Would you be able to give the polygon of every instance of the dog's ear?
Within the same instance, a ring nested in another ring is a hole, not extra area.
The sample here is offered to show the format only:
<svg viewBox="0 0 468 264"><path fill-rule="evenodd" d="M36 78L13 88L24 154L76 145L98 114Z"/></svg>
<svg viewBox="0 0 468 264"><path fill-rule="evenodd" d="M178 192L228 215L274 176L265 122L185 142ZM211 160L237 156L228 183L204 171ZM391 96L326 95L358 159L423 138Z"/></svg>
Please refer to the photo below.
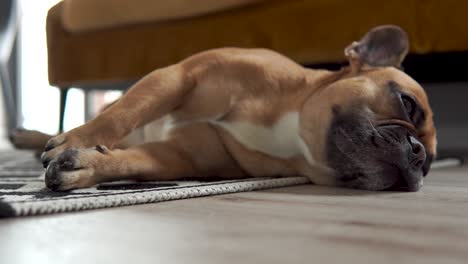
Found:
<svg viewBox="0 0 468 264"><path fill-rule="evenodd" d="M409 42L407 33L397 26L391 25L383 25L371 29L360 41L351 43L345 50L345 54L348 59L353 70L359 71L364 65L372 67L393 66L399 68L401 67L401 63L407 54L409 49Z"/></svg>

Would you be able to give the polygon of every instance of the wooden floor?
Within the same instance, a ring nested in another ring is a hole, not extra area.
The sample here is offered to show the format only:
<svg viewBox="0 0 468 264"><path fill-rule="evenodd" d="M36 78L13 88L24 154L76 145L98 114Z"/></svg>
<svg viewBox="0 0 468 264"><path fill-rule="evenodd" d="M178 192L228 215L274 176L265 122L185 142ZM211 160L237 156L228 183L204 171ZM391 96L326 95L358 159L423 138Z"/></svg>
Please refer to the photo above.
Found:
<svg viewBox="0 0 468 264"><path fill-rule="evenodd" d="M468 167L433 171L421 192L413 193L369 192L308 185L254 192L233 194L128 207L47 216L0 220L0 263L61 263L245 263L459 263L468 263Z"/></svg>

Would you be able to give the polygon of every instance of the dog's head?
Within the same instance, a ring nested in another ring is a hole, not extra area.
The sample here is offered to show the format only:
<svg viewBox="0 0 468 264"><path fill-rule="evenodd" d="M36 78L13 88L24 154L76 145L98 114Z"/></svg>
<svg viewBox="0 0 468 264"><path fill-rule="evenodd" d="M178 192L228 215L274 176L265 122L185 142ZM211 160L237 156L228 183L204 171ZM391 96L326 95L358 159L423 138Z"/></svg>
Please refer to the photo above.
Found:
<svg viewBox="0 0 468 264"><path fill-rule="evenodd" d="M371 30L358 42L353 43L344 50L350 64L339 79L323 87L307 100L303 107L301 118L301 134L317 162L329 168L334 185L371 190L382 190L400 186L410 191L417 191L422 185L422 178L428 173L436 148L436 134L432 118L432 112L425 92L419 84L399 69L401 63L408 51L409 44L407 34L397 26L381 26ZM318 124L327 124L319 129Z"/></svg>

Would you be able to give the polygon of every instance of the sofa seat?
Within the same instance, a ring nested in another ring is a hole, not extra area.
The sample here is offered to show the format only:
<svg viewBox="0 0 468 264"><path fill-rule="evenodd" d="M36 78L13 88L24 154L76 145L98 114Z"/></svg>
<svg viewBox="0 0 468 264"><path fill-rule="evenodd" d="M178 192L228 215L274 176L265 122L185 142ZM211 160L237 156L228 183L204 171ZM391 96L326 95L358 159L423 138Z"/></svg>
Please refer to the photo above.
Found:
<svg viewBox="0 0 468 264"><path fill-rule="evenodd" d="M269 48L284 54L301 64L339 62L344 59L343 48L364 34L371 27L382 24L397 24L409 33L412 53L423 54L434 52L459 51L468 50L468 21L466 13L468 2L453 0L442 1L432 0L399 0L382 2L373 0L342 1L338 0L298 0L240 1L238 6L232 1L202 1L206 3L218 2L218 5L202 5L197 1L175 1L188 4L182 9L162 9L158 16L148 16L148 9L158 10L157 6L148 7L144 2L164 3L172 1L117 0L121 4L113 6L114 0L98 1L89 0L75 11L69 9L74 6L64 0L49 10L47 21L47 33L49 66L49 80L52 85L63 87L138 79L151 71L177 62L197 52L209 49L228 46ZM126 10L132 10L128 15L124 15ZM102 13L102 19L97 18Z"/></svg>

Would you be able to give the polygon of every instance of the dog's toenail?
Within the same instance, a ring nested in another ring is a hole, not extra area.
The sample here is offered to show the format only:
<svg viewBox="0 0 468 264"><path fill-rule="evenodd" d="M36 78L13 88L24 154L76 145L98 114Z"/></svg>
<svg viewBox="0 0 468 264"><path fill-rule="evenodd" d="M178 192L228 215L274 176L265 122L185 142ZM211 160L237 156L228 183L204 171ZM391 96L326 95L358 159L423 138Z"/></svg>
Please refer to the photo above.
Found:
<svg viewBox="0 0 468 264"><path fill-rule="evenodd" d="M57 190L57 189L60 185L60 180L57 176L57 169L56 162L51 162L49 166L47 168L45 175L45 180L46 186L52 190Z"/></svg>
<svg viewBox="0 0 468 264"><path fill-rule="evenodd" d="M45 147L44 150L44 151L48 151L54 148L54 144L52 142L48 142Z"/></svg>
<svg viewBox="0 0 468 264"><path fill-rule="evenodd" d="M49 165L50 159L51 158L48 158L46 153L44 151L41 155L41 157L40 157L44 168L45 168Z"/></svg>

